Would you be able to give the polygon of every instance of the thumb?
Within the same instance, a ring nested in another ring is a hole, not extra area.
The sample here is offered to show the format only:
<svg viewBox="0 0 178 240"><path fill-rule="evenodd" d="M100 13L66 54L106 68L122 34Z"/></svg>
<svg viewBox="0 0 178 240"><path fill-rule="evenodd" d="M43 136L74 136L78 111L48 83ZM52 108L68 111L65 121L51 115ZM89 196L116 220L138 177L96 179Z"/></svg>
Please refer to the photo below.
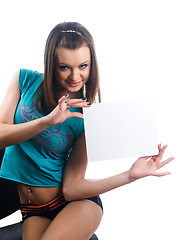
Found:
<svg viewBox="0 0 178 240"><path fill-rule="evenodd" d="M160 177L163 176L170 175L172 173L168 172L157 172L152 175L154 176Z"/></svg>
<svg viewBox="0 0 178 240"><path fill-rule="evenodd" d="M70 117L72 117L83 118L83 114L78 112L70 112Z"/></svg>

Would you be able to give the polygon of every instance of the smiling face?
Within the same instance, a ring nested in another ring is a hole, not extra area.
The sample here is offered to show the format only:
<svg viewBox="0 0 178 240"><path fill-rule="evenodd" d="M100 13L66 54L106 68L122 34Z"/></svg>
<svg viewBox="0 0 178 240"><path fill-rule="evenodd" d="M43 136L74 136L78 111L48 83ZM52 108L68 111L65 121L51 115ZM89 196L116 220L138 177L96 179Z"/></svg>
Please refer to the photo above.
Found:
<svg viewBox="0 0 178 240"><path fill-rule="evenodd" d="M85 85L89 78L90 72L90 64L91 60L90 51L88 47L87 46L83 46L77 49L58 48L57 53L56 60L55 75L56 79L60 86L60 96L64 95L64 94L68 93L73 97L77 97L77 94L84 85Z"/></svg>

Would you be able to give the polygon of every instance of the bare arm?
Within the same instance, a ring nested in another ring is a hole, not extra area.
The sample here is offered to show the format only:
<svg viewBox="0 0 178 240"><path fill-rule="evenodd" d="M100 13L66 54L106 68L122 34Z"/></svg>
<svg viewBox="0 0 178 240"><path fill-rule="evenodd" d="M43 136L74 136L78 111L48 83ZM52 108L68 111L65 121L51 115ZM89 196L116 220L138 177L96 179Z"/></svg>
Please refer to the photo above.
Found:
<svg viewBox="0 0 178 240"><path fill-rule="evenodd" d="M0 109L0 147L2 148L11 145L19 143L28 139L32 137L42 131L47 127L47 125L43 119L39 119L26 123L18 124L14 124L14 116L16 109L18 103L20 98L19 83L18 85L19 79L19 71L15 73L15 74L11 81L6 94L4 100Z"/></svg>
<svg viewBox="0 0 178 240"><path fill-rule="evenodd" d="M158 156L148 157L143 157L138 159L128 171L106 178L98 180L88 180L84 178L87 165L87 158L86 154L85 139L83 134L76 142L76 143L70 157L64 173L63 186L63 191L65 198L69 201L73 200L82 199L98 195L119 187L134 181L140 178L151 175L158 176L163 176L169 174L169 172L161 173L156 172L156 170L162 167L166 164L173 160L175 158L170 158L162 162L160 162L163 156L166 147L165 145L162 149L159 145L159 152ZM150 158L150 161L147 159Z"/></svg>
<svg viewBox="0 0 178 240"><path fill-rule="evenodd" d="M18 124L14 124L14 116L16 109L18 103L20 98L19 83L19 71L15 73L15 74L7 90L4 100L0 109L0 148L20 143L31 138L44 130L48 127L55 124L63 122L66 119L70 117L78 117L83 118L82 114L77 112L70 112L67 105L65 101L69 96L64 96L59 100L59 104L56 107L51 113L46 116L29 122ZM74 99L69 101L71 107L89 107L86 101L81 99Z"/></svg>
<svg viewBox="0 0 178 240"><path fill-rule="evenodd" d="M85 141L84 133L76 142L76 143L71 154L67 165L64 173L63 190L64 195L67 200L72 200L81 199L98 195L116 188L126 184L130 183L129 175L129 171L113 176L104 179L96 180L89 180L84 178L87 165L87 161Z"/></svg>

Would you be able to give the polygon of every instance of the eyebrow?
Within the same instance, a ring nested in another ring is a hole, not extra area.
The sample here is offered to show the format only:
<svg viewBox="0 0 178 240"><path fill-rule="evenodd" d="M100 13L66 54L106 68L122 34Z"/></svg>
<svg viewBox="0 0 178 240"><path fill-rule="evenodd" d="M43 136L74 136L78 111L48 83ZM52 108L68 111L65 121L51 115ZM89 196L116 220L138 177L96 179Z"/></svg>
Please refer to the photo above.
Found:
<svg viewBox="0 0 178 240"><path fill-rule="evenodd" d="M84 64L92 62L89 60L86 61L82 62L79 66ZM63 62L61 62L57 64L68 66L69 66L69 65Z"/></svg>

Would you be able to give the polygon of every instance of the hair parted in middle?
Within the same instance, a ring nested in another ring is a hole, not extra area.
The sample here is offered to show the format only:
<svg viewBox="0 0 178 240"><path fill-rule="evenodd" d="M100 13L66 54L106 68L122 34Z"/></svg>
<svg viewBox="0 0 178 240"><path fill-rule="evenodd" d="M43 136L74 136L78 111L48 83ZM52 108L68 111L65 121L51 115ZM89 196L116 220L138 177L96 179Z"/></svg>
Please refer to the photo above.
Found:
<svg viewBox="0 0 178 240"><path fill-rule="evenodd" d="M89 46L90 51L91 59L89 79L88 80L85 87L85 96L84 95L84 87L80 91L81 98L82 97L86 97L89 102L94 103L97 93L98 95L99 102L101 101L100 92L99 77L99 73L98 66L95 49L94 41L92 36L86 28L82 25L76 22L65 22L57 25L53 28L48 37L46 42L44 58L44 79L40 86L38 100L38 105L39 109L43 112L50 112L58 103L58 92L60 89L56 87L57 82L55 78L55 65L56 61L57 51L59 47L70 49L75 49L79 48L83 45Z"/></svg>

